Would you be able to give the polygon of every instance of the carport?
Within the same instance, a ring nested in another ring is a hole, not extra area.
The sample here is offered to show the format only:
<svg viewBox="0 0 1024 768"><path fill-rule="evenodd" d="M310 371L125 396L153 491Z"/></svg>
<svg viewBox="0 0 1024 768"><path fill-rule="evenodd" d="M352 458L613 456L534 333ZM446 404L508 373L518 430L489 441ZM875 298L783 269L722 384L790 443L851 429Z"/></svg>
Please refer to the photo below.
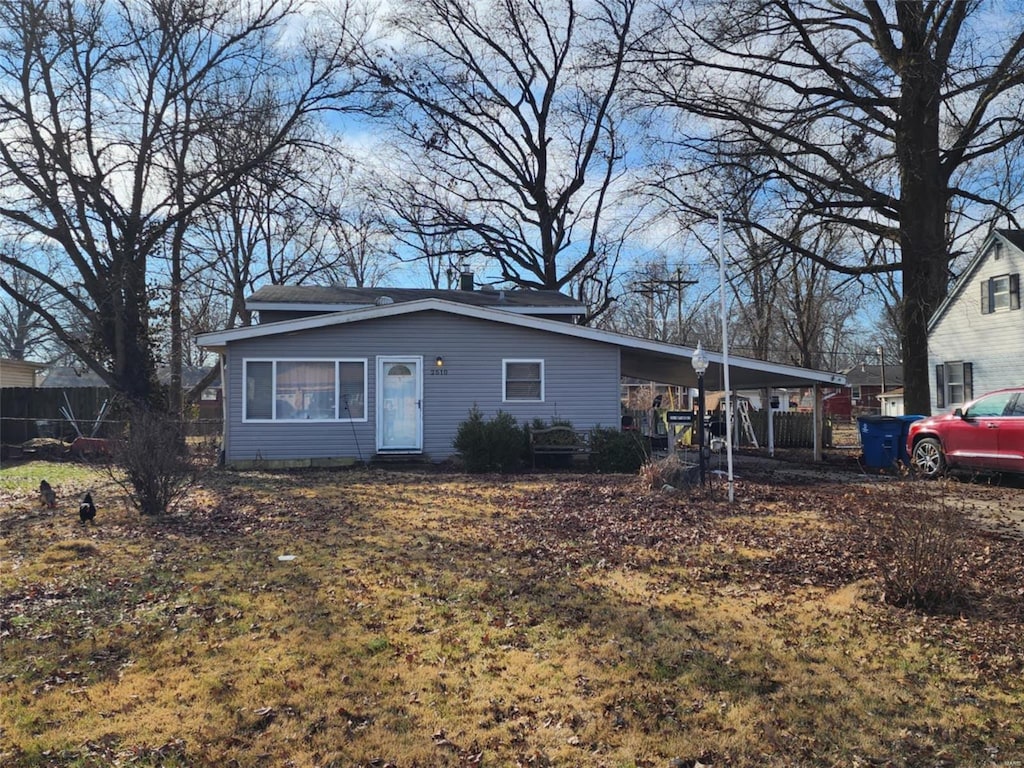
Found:
<svg viewBox="0 0 1024 768"><path fill-rule="evenodd" d="M788 388L813 389L814 457L816 461L822 458L821 434L822 422L822 386L845 386L845 375L773 363L729 355L728 362L730 387L731 391ZM696 389L699 380L691 362L696 348L621 336L617 334L607 334L629 340L627 343L619 342L621 375L666 384ZM723 354L704 349L703 353L709 364L705 376L705 385L709 388L725 389L725 362Z"/></svg>

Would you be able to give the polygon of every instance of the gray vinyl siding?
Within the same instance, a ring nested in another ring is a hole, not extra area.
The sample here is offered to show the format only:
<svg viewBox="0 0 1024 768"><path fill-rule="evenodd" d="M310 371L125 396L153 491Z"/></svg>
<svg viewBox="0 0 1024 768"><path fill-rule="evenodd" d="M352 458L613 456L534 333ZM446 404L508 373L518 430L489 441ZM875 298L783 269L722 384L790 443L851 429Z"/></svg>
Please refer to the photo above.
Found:
<svg viewBox="0 0 1024 768"><path fill-rule="evenodd" d="M936 407L935 366L949 362L971 363L973 367L973 396L977 397L993 389L1024 384L1024 356L1020 353L1024 347L1024 309L1007 310L984 314L981 310L981 288L990 278L1013 273L1024 273L1024 254L1007 243L997 259L991 248L952 303L929 333L930 392L933 412L950 410L954 404L947 403L942 409Z"/></svg>
<svg viewBox="0 0 1024 768"><path fill-rule="evenodd" d="M455 432L475 404L487 418L503 409L524 425L536 418L570 420L578 430L595 426L618 427L620 418L619 387L619 352L616 346L541 331L431 311L229 343L227 362L229 387L227 461L353 457L368 460L376 451L376 367L378 355L421 356L423 360L423 451L436 461L452 455ZM365 358L367 362L367 421L361 422L242 423L243 360L258 358ZM545 377L543 402L502 402L502 360L510 358L543 359ZM436 373L434 362L439 355L444 359L443 373Z"/></svg>

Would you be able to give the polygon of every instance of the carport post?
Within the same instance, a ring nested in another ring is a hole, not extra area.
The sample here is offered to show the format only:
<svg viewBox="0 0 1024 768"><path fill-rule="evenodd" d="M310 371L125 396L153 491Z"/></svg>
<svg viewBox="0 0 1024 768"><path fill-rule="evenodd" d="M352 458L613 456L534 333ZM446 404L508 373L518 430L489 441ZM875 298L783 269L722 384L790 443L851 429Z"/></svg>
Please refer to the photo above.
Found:
<svg viewBox="0 0 1024 768"><path fill-rule="evenodd" d="M226 457L229 452L229 432L228 428L229 420L229 407L227 367L227 354L223 353L219 355L219 362L221 389L221 405L222 415L221 424L220 447L218 455L218 466L223 466L226 462Z"/></svg>
<svg viewBox="0 0 1024 768"><path fill-rule="evenodd" d="M819 383L815 381L813 389L814 394L813 401L813 416L812 421L814 433L813 438L813 446L814 462L822 462L822 454L821 435L823 423L822 419L823 399L821 388Z"/></svg>
<svg viewBox="0 0 1024 768"><path fill-rule="evenodd" d="M698 400L697 431L699 450L698 464L699 470L699 479L702 487L705 483L707 462L706 453L705 400L705 383L704 376L708 366L708 361L703 351L701 343L698 339L697 346L691 358L691 364L697 375L698 385Z"/></svg>

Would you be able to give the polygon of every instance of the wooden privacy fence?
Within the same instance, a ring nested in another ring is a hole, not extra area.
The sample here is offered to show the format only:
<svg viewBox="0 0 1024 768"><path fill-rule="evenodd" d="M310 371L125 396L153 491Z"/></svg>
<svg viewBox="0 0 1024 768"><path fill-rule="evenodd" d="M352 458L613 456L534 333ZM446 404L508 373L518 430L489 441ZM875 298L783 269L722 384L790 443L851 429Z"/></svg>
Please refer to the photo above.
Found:
<svg viewBox="0 0 1024 768"><path fill-rule="evenodd" d="M67 388L0 388L0 445L18 445L34 438L55 438L69 441L79 434L63 412L69 409L81 433L87 437L112 437L120 432L121 424L116 413L112 414L109 408L97 424L105 402L113 400L112 390L105 387L71 387ZM193 419L186 423L187 435L214 436L221 432L221 419Z"/></svg>
<svg viewBox="0 0 1024 768"><path fill-rule="evenodd" d="M37 437L65 438L77 435L74 428L61 411L69 409L84 436L92 436L94 422L100 414L104 403L111 398L111 389L104 387L74 387L66 389L56 388L10 388L0 389L0 444L18 444ZM110 424L102 421L97 428L96 437L107 437L110 430Z"/></svg>
<svg viewBox="0 0 1024 768"><path fill-rule="evenodd" d="M775 412L773 418L773 433L775 446L781 448L813 448L813 414L801 412ZM767 446L768 430L768 415L766 411L751 411L749 415L754 432L760 446ZM821 445L826 448L832 446L832 423L827 419L822 424ZM745 435L740 434L741 443L745 440Z"/></svg>

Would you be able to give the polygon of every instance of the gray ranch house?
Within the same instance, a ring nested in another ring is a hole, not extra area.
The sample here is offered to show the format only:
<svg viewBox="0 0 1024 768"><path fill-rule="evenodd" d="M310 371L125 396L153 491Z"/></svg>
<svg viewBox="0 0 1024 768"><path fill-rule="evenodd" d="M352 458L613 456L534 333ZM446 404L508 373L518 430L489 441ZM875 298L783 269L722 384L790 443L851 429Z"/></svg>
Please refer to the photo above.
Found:
<svg viewBox="0 0 1024 768"><path fill-rule="evenodd" d="M934 372L931 389L933 413L949 410L989 391L1024 383L1024 314L1021 310L1020 278L1024 268L1024 232L1017 230L996 230L988 238L967 267L929 322L928 350L930 363Z"/></svg>
<svg viewBox="0 0 1024 768"><path fill-rule="evenodd" d="M698 382L690 361L695 349L578 325L585 308L576 301L557 292L270 286L253 293L246 305L259 313L259 324L199 335L199 345L220 355L224 393L223 458L228 465L242 467L269 461L281 464L338 464L396 454L418 455L436 462L452 456L455 433L475 405L488 418L503 410L524 424L537 420L565 419L578 429L620 426L621 414L620 383L624 376L694 388ZM845 383L841 375L740 358L729 357L732 389L835 386ZM704 380L711 386L723 379L722 355L707 351L710 366Z"/></svg>

